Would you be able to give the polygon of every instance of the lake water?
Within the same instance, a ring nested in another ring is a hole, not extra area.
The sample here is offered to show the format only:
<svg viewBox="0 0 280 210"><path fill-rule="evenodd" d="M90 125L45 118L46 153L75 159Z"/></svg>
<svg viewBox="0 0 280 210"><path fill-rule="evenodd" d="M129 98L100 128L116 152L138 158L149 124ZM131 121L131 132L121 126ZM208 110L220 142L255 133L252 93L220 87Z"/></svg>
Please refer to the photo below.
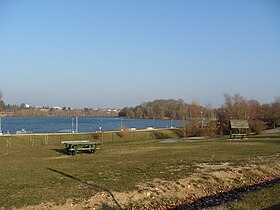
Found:
<svg viewBox="0 0 280 210"><path fill-rule="evenodd" d="M76 117L65 117L52 116L48 117L1 117L2 127L2 132L14 134L18 131L23 129L30 132L35 133L48 133L67 132L71 132L72 130L76 131ZM122 127L123 128L129 128L144 129L148 127L165 128L175 127L179 127L183 122L175 120L141 119L130 119L115 117L105 117L87 116L78 117L78 132L95 132L100 130L105 131L113 131L118 130Z"/></svg>

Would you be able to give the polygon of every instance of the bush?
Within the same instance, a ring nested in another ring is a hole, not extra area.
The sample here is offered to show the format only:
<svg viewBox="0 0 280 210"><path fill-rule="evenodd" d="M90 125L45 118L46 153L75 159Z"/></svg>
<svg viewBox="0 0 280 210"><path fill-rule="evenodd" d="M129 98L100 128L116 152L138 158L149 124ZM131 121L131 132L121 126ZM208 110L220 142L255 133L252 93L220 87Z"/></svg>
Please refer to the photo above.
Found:
<svg viewBox="0 0 280 210"><path fill-rule="evenodd" d="M260 135L262 131L266 129L266 127L265 123L259 120L253 120L249 122L249 125L251 132L258 135L259 133Z"/></svg>
<svg viewBox="0 0 280 210"><path fill-rule="evenodd" d="M153 132L155 139L165 139L172 138L172 136L165 132L161 131L157 131ZM177 134L177 129L176 132ZM179 134L178 136L180 136Z"/></svg>
<svg viewBox="0 0 280 210"><path fill-rule="evenodd" d="M92 133L91 135L95 140L99 140L100 138L100 133Z"/></svg>
<svg viewBox="0 0 280 210"><path fill-rule="evenodd" d="M125 131L120 131L115 133L121 138L123 138L125 135Z"/></svg>
<svg viewBox="0 0 280 210"><path fill-rule="evenodd" d="M186 136L191 137L209 136L215 136L216 134L216 129L210 128L212 127L198 128L198 127L194 125L195 126L188 126L186 130Z"/></svg>
<svg viewBox="0 0 280 210"><path fill-rule="evenodd" d="M186 136L191 137L196 137L201 136L201 128L199 128L195 125L191 125L193 126L188 126L186 130Z"/></svg>
<svg viewBox="0 0 280 210"><path fill-rule="evenodd" d="M175 129L174 131L176 135L180 137L184 137L184 131L185 133L184 128L180 128L182 129Z"/></svg>

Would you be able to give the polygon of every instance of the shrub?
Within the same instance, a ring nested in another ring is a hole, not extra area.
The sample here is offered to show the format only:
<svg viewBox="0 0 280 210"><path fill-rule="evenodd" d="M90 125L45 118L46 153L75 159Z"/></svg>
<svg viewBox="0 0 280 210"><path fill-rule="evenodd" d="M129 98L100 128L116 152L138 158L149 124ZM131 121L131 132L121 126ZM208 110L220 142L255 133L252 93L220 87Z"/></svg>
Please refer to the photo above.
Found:
<svg viewBox="0 0 280 210"><path fill-rule="evenodd" d="M99 140L100 138L100 133L92 133L91 135L95 140Z"/></svg>
<svg viewBox="0 0 280 210"><path fill-rule="evenodd" d="M115 133L121 138L123 138L125 135L125 131L120 131Z"/></svg>
<svg viewBox="0 0 280 210"><path fill-rule="evenodd" d="M265 123L259 120L253 120L249 122L249 126L252 133L257 134L261 134L262 131L266 129L266 127Z"/></svg>

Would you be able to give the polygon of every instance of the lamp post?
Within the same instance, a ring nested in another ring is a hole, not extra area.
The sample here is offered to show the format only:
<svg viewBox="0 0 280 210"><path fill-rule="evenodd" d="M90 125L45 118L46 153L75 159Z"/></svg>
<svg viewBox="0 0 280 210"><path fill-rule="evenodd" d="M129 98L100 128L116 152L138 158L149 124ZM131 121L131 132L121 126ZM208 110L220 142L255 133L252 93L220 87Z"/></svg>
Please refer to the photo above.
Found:
<svg viewBox="0 0 280 210"><path fill-rule="evenodd" d="M99 140L102 144L103 146L103 140L102 127L100 125L99 130Z"/></svg>
<svg viewBox="0 0 280 210"><path fill-rule="evenodd" d="M72 127L71 132L74 133L74 118L72 116Z"/></svg>
<svg viewBox="0 0 280 210"><path fill-rule="evenodd" d="M76 116L76 133L78 133L78 116Z"/></svg>
<svg viewBox="0 0 280 210"><path fill-rule="evenodd" d="M203 116L203 111L201 111L201 126L203 129L203 119L202 114Z"/></svg>
<svg viewBox="0 0 280 210"><path fill-rule="evenodd" d="M185 117L184 122L184 134L183 135L185 140L186 136L186 121L187 119Z"/></svg>

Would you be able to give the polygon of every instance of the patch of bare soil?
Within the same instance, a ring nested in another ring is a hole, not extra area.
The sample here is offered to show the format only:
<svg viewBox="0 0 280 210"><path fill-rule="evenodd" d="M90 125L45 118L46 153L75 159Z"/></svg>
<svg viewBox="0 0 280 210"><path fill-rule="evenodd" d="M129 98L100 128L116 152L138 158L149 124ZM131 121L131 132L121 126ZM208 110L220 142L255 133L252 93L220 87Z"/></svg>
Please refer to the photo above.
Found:
<svg viewBox="0 0 280 210"><path fill-rule="evenodd" d="M185 201L193 202L206 196L212 196L219 193L230 191L235 188L245 187L253 184L265 182L265 181L280 178L280 165L278 156L273 156L269 157L260 157L257 161L255 160L248 164L243 166L235 166L230 163L203 163L197 164L197 168L194 173L176 181L170 181L159 179L154 179L153 181L137 185L137 190L128 192L115 192L105 191L98 193L89 199L77 203L70 200L64 204L58 206L51 203L45 203L34 206L27 206L21 209L31 210L36 209L74 210L85 209L165 209L173 203L178 203Z"/></svg>

